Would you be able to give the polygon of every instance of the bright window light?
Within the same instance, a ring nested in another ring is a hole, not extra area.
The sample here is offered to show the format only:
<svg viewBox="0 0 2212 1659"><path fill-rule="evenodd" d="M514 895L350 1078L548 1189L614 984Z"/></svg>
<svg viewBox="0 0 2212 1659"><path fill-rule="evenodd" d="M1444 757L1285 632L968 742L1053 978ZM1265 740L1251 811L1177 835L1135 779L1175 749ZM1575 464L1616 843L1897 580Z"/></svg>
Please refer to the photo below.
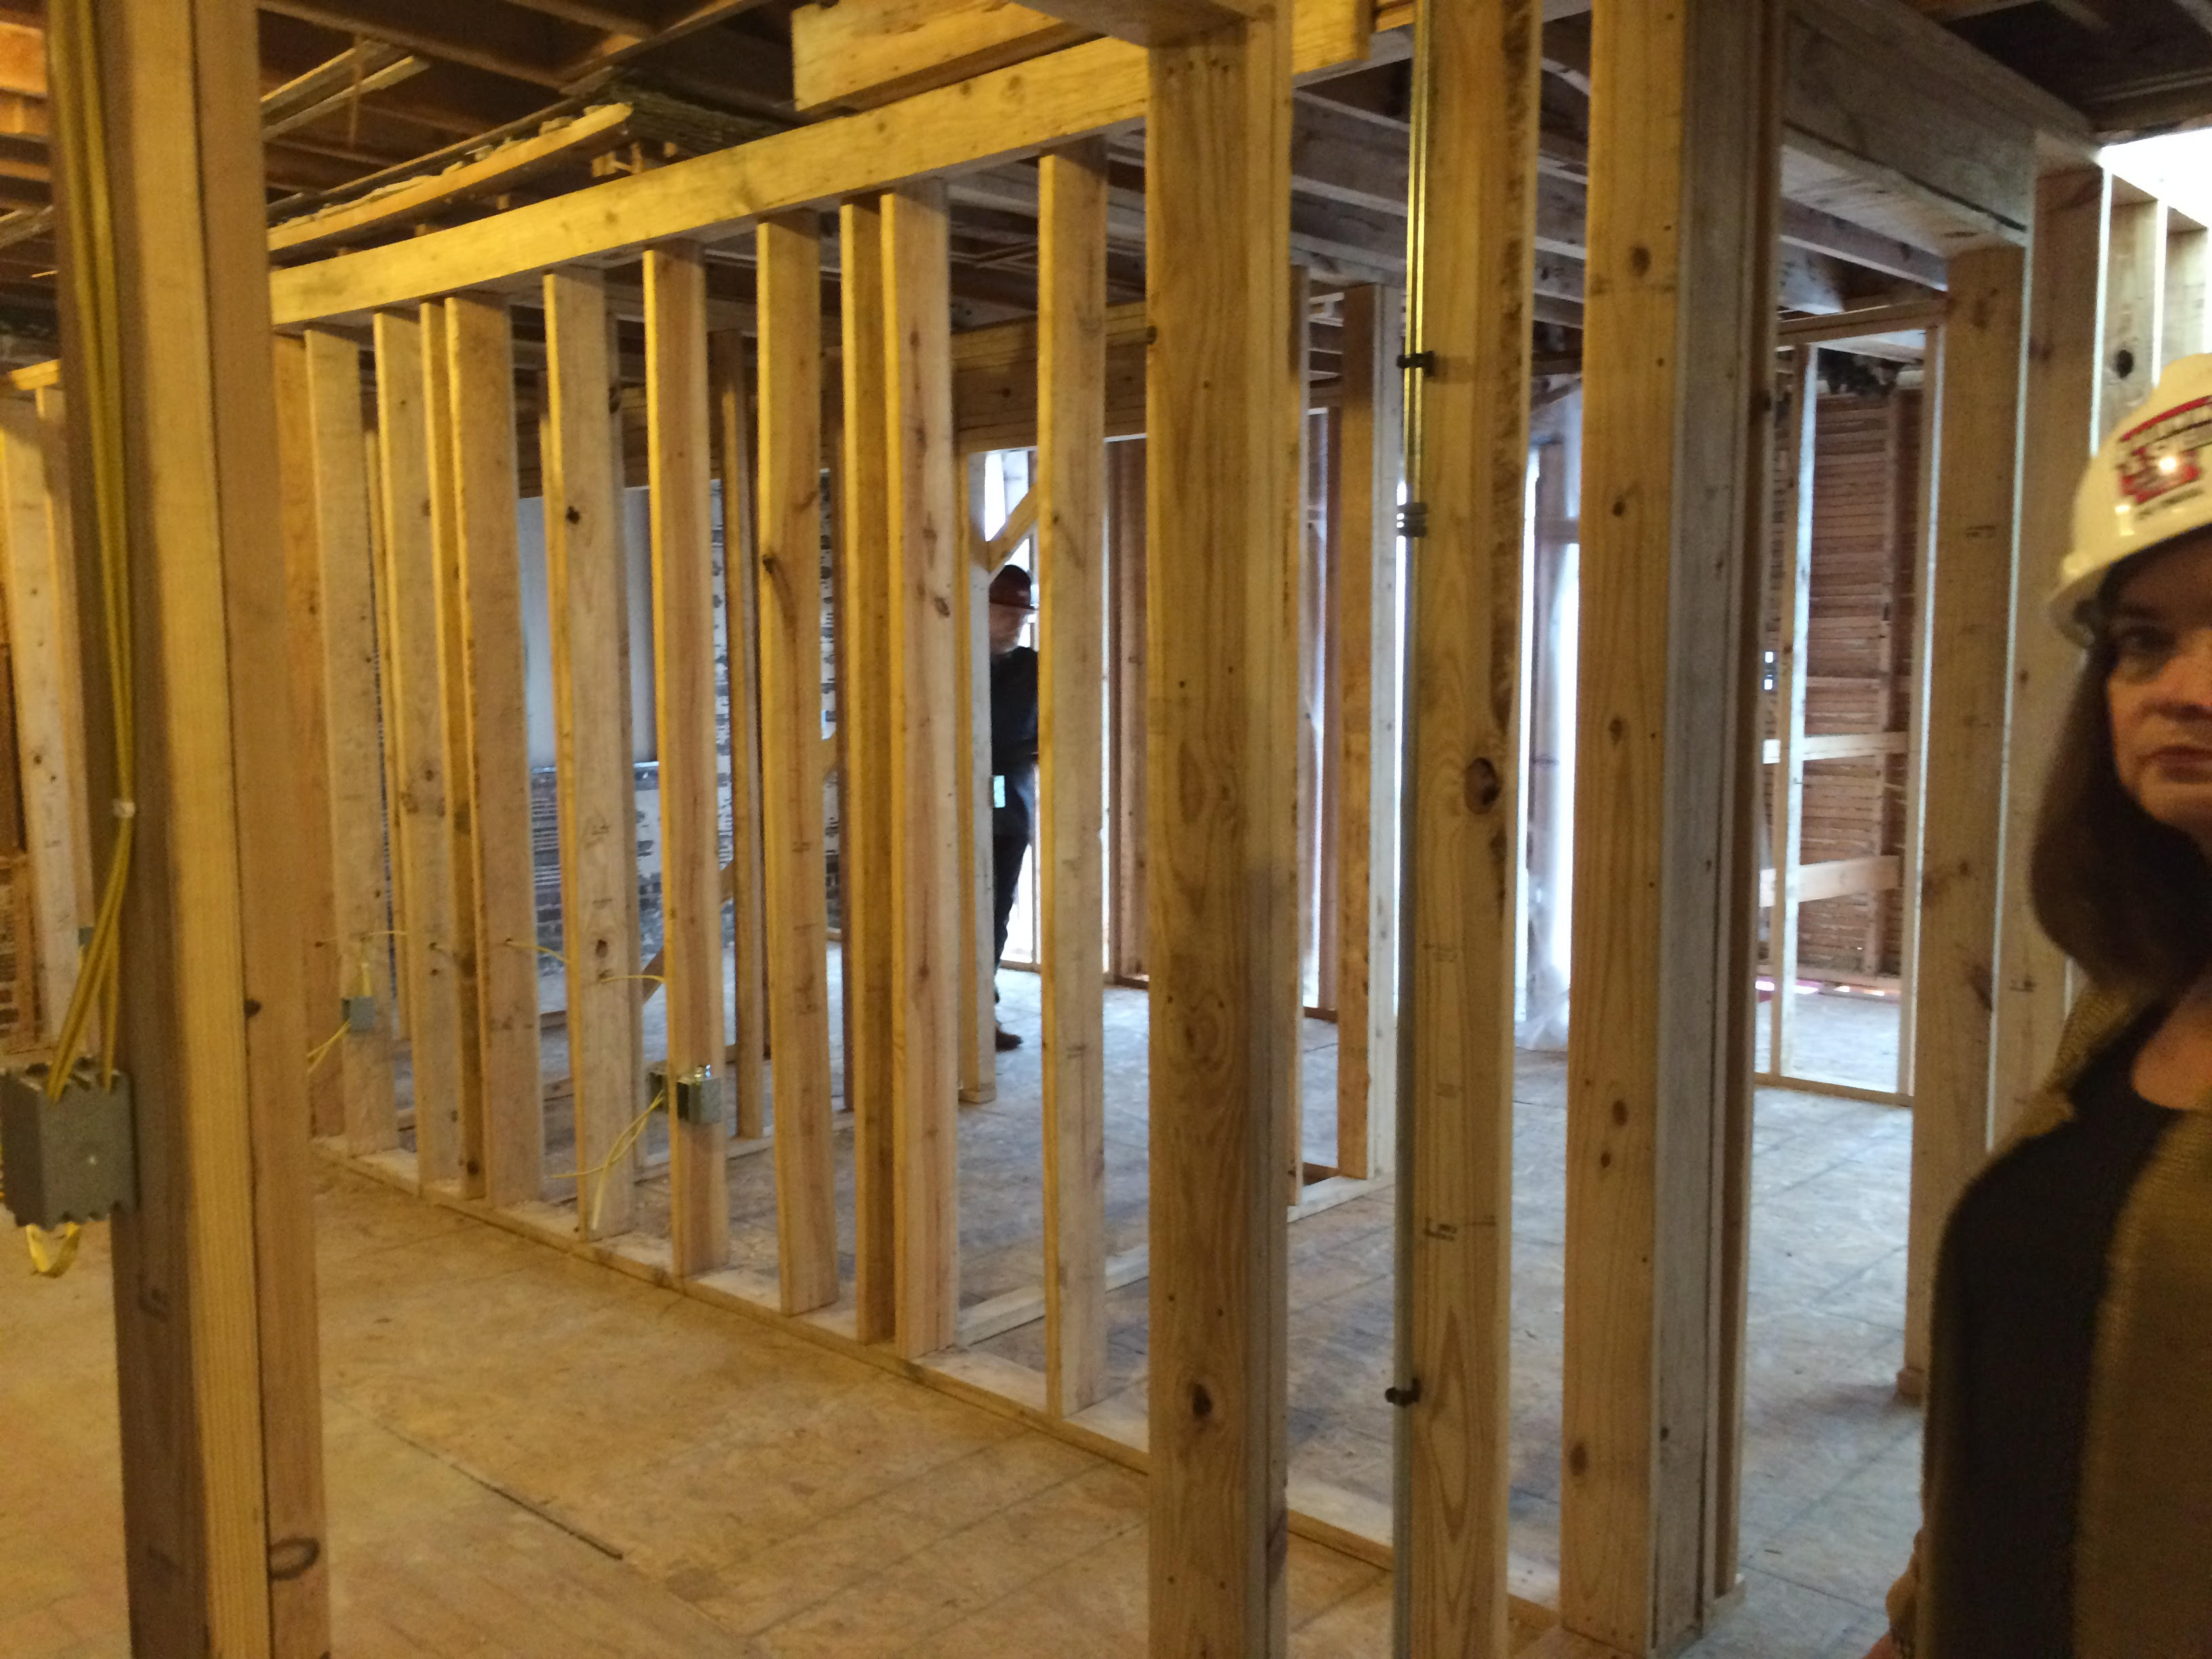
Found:
<svg viewBox="0 0 2212 1659"><path fill-rule="evenodd" d="M2165 201L2201 224L2212 225L2212 130L2173 133L2106 147L2100 159L2118 177Z"/></svg>

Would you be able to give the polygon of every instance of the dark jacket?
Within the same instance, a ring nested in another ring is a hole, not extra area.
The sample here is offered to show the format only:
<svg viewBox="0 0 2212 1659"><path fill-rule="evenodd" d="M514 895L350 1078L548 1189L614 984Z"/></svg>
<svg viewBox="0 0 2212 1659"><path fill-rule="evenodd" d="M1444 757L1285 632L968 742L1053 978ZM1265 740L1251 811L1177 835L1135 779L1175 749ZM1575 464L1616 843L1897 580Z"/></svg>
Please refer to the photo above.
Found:
<svg viewBox="0 0 2212 1659"><path fill-rule="evenodd" d="M2110 1243L2107 1280L2098 1313L2075 1525L2072 1653L2081 1659L2212 1659L2212 1097L2166 1132L2130 1192ZM1955 1493L1970 1477L1959 1391L1943 1386L1947 1370L1965 1364L1962 1323L1939 1278L1935 1306L1923 1468L1923 1528L1909 1569L1889 1595L1893 1627L1901 1650L1918 1659L1956 1659L1936 1632L1960 1624L1945 1607L1946 1566L1971 1506ZM2081 998L2063 1034L2054 1071L2015 1133L2013 1144L2049 1133L2074 1116L2072 1091L2095 1060L2147 1014L2145 1006L2094 990Z"/></svg>
<svg viewBox="0 0 2212 1659"><path fill-rule="evenodd" d="M1028 647L1017 647L990 662L990 712L991 767L994 780L1004 780L1003 789L994 781L994 835L1028 838L1035 820L1036 763L1039 747L1038 653Z"/></svg>

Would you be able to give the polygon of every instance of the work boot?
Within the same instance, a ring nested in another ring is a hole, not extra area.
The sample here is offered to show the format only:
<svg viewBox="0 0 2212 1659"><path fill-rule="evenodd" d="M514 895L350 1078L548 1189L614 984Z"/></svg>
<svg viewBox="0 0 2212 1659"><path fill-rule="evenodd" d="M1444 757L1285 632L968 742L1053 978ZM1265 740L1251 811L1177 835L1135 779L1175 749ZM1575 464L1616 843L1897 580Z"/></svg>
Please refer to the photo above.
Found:
<svg viewBox="0 0 2212 1659"><path fill-rule="evenodd" d="M1020 1035L994 1023L994 1046L998 1052L1007 1052L1021 1047L1024 1040Z"/></svg>

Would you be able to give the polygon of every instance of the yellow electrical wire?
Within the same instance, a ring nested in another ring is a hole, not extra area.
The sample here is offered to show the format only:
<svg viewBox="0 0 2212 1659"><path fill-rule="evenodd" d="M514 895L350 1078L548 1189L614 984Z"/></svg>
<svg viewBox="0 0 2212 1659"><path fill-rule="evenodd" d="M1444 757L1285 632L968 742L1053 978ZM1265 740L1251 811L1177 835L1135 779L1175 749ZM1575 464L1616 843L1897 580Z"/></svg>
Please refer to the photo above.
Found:
<svg viewBox="0 0 2212 1659"><path fill-rule="evenodd" d="M327 1037L308 1052L307 1059L307 1067L310 1074L351 1030L350 1020L342 1024Z"/></svg>
<svg viewBox="0 0 2212 1659"><path fill-rule="evenodd" d="M115 836L89 941L82 954L77 982L60 1025L46 1087L50 1098L61 1098L81 1057L86 1026L96 1007L101 1017L100 1085L113 1085L119 1012L121 920L131 866L137 812L130 556L125 507L120 316L106 136L98 77L94 0L54 0L49 9L49 52L55 87L51 108L53 144L68 187L68 212L60 217L76 355L70 365L71 395L84 410L94 538L99 562L113 744ZM72 1223L58 1236L27 1227L27 1242L35 1271L51 1278L66 1271L76 1255L80 1229Z"/></svg>
<svg viewBox="0 0 2212 1659"><path fill-rule="evenodd" d="M60 1097L80 1053L86 1024L96 1005L103 1014L100 1073L103 1087L113 1080L119 986L120 925L135 837L134 671L131 632L128 531L125 514L119 301L114 259L113 215L106 173L107 144L98 80L94 0L57 0L50 17L51 50L60 83L52 113L71 191L63 230L70 256L67 265L82 360L71 365L73 395L86 407L96 549L100 562L114 753L116 833L100 902L74 994L61 1024L47 1085L50 1097Z"/></svg>
<svg viewBox="0 0 2212 1659"><path fill-rule="evenodd" d="M630 1122L616 1139L605 1160L586 1168L556 1173L549 1177L555 1180L592 1181L587 1221L589 1231L597 1233L606 1176L616 1164L628 1156L642 1134L654 1112L660 1110L665 1101L665 1091L658 1091L646 1109Z"/></svg>

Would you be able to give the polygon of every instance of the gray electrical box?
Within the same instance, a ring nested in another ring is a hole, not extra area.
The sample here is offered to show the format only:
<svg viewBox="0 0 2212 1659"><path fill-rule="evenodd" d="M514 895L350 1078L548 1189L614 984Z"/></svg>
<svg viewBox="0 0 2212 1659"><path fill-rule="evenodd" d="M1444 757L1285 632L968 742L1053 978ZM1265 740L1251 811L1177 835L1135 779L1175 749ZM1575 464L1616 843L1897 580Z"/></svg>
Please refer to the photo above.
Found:
<svg viewBox="0 0 2212 1659"><path fill-rule="evenodd" d="M5 1203L18 1224L49 1229L103 1218L118 1208L132 1208L137 1196L131 1102L127 1077L118 1073L109 1087L101 1087L88 1066L80 1066L58 1099L47 1096L44 1066L0 1075L0 1183L4 1183Z"/></svg>
<svg viewBox="0 0 2212 1659"><path fill-rule="evenodd" d="M722 1079L708 1066L677 1074L671 1090L665 1061L656 1061L648 1066L647 1079L655 1093L668 1092L667 1106L674 1121L692 1123L719 1123L723 1120Z"/></svg>

